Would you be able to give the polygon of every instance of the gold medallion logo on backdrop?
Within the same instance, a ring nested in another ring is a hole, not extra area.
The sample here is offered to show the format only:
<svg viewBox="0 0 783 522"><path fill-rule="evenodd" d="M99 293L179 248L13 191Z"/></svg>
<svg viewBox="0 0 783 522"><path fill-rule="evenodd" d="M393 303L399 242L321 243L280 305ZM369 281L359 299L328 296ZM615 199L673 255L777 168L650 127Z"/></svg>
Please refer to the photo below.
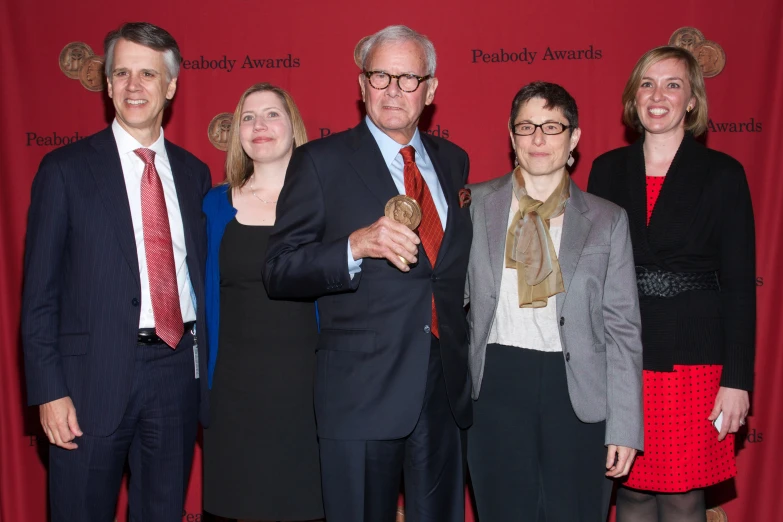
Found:
<svg viewBox="0 0 783 522"><path fill-rule="evenodd" d="M104 57L94 55L85 60L79 71L79 78L80 82L87 90L95 92L102 91L104 88L104 69L105 61Z"/></svg>
<svg viewBox="0 0 783 522"><path fill-rule="evenodd" d="M717 42L706 39L704 35L699 29L692 27L682 27L673 32L668 42L668 45L679 47L689 51L697 60L705 78L712 78L721 73L725 67L726 61L726 55L724 50ZM726 120L714 120L710 118L707 124L707 128L710 133L759 133L763 131L763 122L754 117L743 116Z"/></svg>
<svg viewBox="0 0 783 522"><path fill-rule="evenodd" d="M60 53L58 61L60 69L68 78L80 81L81 85L86 89L93 92L99 92L105 89L105 84L103 71L104 61L103 56L95 55L91 47L87 43L77 41L69 43L64 47Z"/></svg>
<svg viewBox="0 0 783 522"><path fill-rule="evenodd" d="M214 147L222 151L226 151L228 147L229 136L233 120L233 113L224 112L217 115L210 121L208 128L208 138Z"/></svg>
<svg viewBox="0 0 783 522"><path fill-rule="evenodd" d="M722 47L716 42L706 39L702 32L696 28L692 27L682 27L673 32L667 44L688 50L697 60L701 67L704 78L711 78L718 75L724 69L726 60L726 54Z"/></svg>

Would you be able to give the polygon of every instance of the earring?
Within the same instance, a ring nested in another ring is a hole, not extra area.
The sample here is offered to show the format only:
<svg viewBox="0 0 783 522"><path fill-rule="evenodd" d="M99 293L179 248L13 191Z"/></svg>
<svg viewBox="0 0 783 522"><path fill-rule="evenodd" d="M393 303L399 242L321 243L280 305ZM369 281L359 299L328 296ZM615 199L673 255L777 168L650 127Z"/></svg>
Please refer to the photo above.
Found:
<svg viewBox="0 0 783 522"><path fill-rule="evenodd" d="M689 105L686 109L686 112L689 113L690 113L693 108L693 107Z"/></svg>
<svg viewBox="0 0 783 522"><path fill-rule="evenodd" d="M567 161L567 163L568 167L572 167L575 161L575 160L572 154L572 151L569 151L569 157Z"/></svg>

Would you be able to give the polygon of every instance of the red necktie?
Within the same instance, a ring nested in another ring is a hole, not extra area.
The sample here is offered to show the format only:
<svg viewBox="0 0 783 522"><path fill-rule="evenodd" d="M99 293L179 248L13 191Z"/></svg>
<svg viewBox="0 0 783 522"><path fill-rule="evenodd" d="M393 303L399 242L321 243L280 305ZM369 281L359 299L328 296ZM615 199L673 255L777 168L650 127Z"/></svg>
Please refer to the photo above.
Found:
<svg viewBox="0 0 783 522"><path fill-rule="evenodd" d="M406 195L415 199L420 204L422 212L422 219L418 231L425 252L434 270L438 253L443 237L443 230L439 216L430 192L415 162L415 150L411 145L400 149L404 162L404 182ZM439 338L438 323L434 295L432 301L432 318L431 333Z"/></svg>
<svg viewBox="0 0 783 522"><path fill-rule="evenodd" d="M145 148L140 148L133 151L145 162L141 183L141 201L145 254L156 333L166 344L175 349L184 332L175 267L171 235L163 187L154 163L155 152Z"/></svg>

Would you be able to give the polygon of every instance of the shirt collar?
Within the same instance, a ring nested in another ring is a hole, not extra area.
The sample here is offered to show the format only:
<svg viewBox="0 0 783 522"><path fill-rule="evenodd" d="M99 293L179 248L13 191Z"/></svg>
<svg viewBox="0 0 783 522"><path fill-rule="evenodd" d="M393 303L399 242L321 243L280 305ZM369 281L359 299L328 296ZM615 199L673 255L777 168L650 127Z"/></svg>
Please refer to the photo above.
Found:
<svg viewBox="0 0 783 522"><path fill-rule="evenodd" d="M377 127L367 115L365 121L371 133L379 147L387 167L390 168L392 163L399 153L402 148L406 146L400 144L394 140ZM411 141L407 144L414 147L416 154L416 161L419 166L425 166L428 160L427 154L422 142L420 132L417 127Z"/></svg>
<svg viewBox="0 0 783 522"><path fill-rule="evenodd" d="M116 117L112 124L112 129L120 156L121 155L131 153L138 148L147 148L153 150L158 158L168 161L165 143L163 127L161 129L159 137L150 147L144 147L119 124Z"/></svg>

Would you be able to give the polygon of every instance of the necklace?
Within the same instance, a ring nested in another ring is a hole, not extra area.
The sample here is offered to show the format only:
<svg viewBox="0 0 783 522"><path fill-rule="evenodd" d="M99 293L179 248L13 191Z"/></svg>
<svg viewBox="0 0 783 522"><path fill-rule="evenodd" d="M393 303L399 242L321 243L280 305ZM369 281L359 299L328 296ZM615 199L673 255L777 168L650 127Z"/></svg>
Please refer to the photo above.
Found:
<svg viewBox="0 0 783 522"><path fill-rule="evenodd" d="M272 201L266 200L260 197L256 194L254 186L252 182L250 184L251 195L263 203L268 204L272 204L277 203L277 200Z"/></svg>

